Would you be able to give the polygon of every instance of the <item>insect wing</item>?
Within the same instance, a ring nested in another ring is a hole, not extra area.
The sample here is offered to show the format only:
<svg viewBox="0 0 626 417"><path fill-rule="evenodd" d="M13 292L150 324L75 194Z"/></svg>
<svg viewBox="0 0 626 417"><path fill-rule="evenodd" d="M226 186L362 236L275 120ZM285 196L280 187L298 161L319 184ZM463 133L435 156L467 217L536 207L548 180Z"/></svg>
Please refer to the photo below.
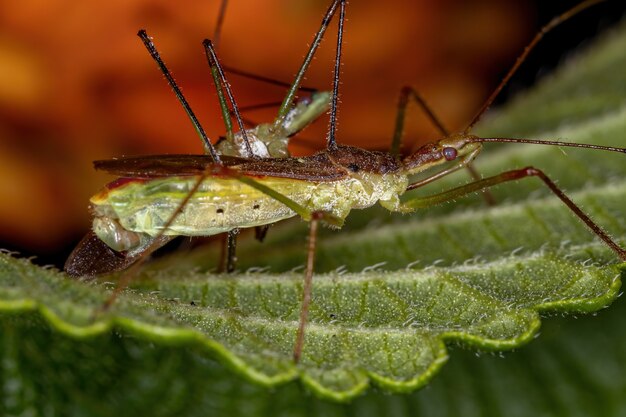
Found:
<svg viewBox="0 0 626 417"><path fill-rule="evenodd" d="M144 178L151 178L169 176L200 175L213 167L217 167L212 158L208 155L150 155L144 156L110 159L94 161L94 166L96 170L106 171L111 174L123 177ZM243 159L231 157L233 158L222 158L225 166L234 165L243 161Z"/></svg>
<svg viewBox="0 0 626 417"><path fill-rule="evenodd" d="M215 164L209 155L160 155L133 157L95 161L94 168L122 177L139 178L154 178L171 176L210 175L213 168L215 175L227 176L236 173L248 176L284 178L324 182L337 180L348 176L344 168L333 163L326 153L319 153L308 157L298 158L270 158L250 159L235 157L222 157L222 166ZM224 170L219 170L221 166L229 168L230 173Z"/></svg>

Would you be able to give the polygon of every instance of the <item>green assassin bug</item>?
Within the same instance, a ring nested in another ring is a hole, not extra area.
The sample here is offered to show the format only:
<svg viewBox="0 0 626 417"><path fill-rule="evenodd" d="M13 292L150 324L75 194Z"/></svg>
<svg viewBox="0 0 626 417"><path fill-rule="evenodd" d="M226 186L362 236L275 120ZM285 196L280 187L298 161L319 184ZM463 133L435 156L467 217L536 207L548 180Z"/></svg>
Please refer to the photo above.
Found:
<svg viewBox="0 0 626 417"><path fill-rule="evenodd" d="M207 137L145 32L139 34L171 85L205 144L207 155L163 155L96 161L95 168L122 177L91 198L94 217L93 232L80 243L66 263L66 271L73 276L92 275L124 269L136 262L141 263L148 254L175 236L211 235L248 227L262 226L298 215L310 223L308 250L300 318L294 349L294 360L298 361L302 351L310 299L317 231L320 221L339 228L352 209L369 207L377 203L392 211L409 212L456 198L502 183L536 176L621 259L626 261L626 251L559 189L557 185L539 169L531 167L507 171L435 195L414 197L403 202L398 198L406 192L425 185L467 166L479 153L484 142L528 143L596 149L626 153L626 149L575 143L511 138L481 138L468 133L538 41L551 29L599 0L587 0L554 19L539 32L463 132L451 135L414 90L403 89L392 149L398 150L407 99L413 97L425 110L445 137L421 147L411 154L400 158L396 153L376 152L338 144L335 138L342 42L346 7L346 0L334 0L329 7L297 76L282 105L290 106L298 86L333 16L340 10L327 148L311 156L298 158L286 157L280 158L255 156L212 43L205 39L204 44L210 65L231 103L241 129L241 153L245 148L245 157L219 154ZM421 173L440 165L441 170L416 182L409 182L412 175ZM132 277L127 273L105 306L109 306Z"/></svg>

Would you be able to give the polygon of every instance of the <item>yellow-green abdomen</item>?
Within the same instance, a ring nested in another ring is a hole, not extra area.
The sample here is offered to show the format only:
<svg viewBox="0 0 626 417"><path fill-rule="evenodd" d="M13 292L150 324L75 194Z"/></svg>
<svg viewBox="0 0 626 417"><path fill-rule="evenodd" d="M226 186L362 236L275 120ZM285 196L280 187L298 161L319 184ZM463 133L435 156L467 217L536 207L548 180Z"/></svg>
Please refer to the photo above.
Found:
<svg viewBox="0 0 626 417"><path fill-rule="evenodd" d="M269 224L294 216L294 212L278 201L259 191L235 179L216 177L209 177L202 183L164 235L207 236L229 231L238 228L245 228ZM94 230L99 237L116 250L122 250L108 243L118 238L109 236L113 232L100 226L104 223L114 228L118 225L126 232L135 232L155 236L160 233L167 222L197 181L197 177L190 176L145 180L132 180L104 191L91 198L94 215ZM271 177L259 177L257 181L288 197L312 211L327 211L342 219L346 217L351 209L368 207L394 193L385 191L386 180L379 184L382 177L372 183L373 177L363 182L363 178L349 177L335 181L319 182Z"/></svg>

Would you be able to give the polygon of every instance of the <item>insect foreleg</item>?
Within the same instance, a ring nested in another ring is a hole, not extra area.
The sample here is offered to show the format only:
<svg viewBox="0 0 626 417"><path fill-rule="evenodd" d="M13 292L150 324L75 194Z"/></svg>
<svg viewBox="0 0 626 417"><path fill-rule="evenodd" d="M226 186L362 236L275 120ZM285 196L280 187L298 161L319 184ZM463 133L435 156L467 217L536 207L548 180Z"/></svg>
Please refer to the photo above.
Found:
<svg viewBox="0 0 626 417"><path fill-rule="evenodd" d="M412 209L429 207L461 197L474 192L506 182L513 181L534 176L540 178L543 182L579 219L583 221L592 232L596 235L612 250L618 255L620 259L626 261L626 251L618 244L597 224L574 203L543 171L533 167L528 167L521 169L508 171L437 194L425 197L419 196L404 202L401 206Z"/></svg>
<svg viewBox="0 0 626 417"><path fill-rule="evenodd" d="M473 160L480 151L480 149L476 149L475 151L465 156L458 162L452 166L442 171L427 177L419 181L409 184L406 191L421 187L426 185L463 168L467 168L472 160Z"/></svg>
<svg viewBox="0 0 626 417"><path fill-rule="evenodd" d="M263 242L266 236L269 229L270 225L262 225L264 226L259 226L255 227L255 239L260 242Z"/></svg>

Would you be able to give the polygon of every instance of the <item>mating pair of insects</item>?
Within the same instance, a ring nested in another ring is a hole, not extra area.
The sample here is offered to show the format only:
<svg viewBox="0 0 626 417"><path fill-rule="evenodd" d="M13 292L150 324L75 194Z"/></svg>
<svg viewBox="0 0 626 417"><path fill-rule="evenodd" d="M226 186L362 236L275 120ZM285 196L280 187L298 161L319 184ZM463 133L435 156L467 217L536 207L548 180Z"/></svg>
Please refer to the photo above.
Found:
<svg viewBox="0 0 626 417"><path fill-rule="evenodd" d="M552 20L534 38L500 84L461 133L450 134L415 90L407 88L402 91L391 152L376 152L338 144L336 140L337 110L346 0L333 0L324 16L320 27L273 123L246 129L212 42L205 39L204 46L218 94L227 131L226 138L215 146L210 141L145 31L138 32L140 37L165 76L195 127L204 144L205 155L162 155L95 161L95 168L122 177L91 198L93 229L81 242L67 260L65 269L72 276L88 276L135 268L152 252L176 236L204 236L227 233L233 243L235 229L262 227L297 215L310 223L307 258L300 317L294 345L294 361L298 361L302 352L311 294L317 231L320 222L339 228L352 209L369 207L377 203L392 211L407 212L441 203L502 183L536 176L621 259L626 261L626 251L562 192L558 186L539 169L530 167L508 171L483 179L475 173L473 182L435 195L399 200L405 192L421 187L460 169L469 168L485 142L527 143L586 148L626 153L626 149L574 143L511 138L481 138L469 133L538 41L552 28L601 0L588 0ZM308 99L296 101L297 91L333 17L338 13L339 18L332 93L317 92ZM411 97L425 110L444 138L424 145L409 155L400 156L398 151L403 128L405 109ZM329 109L330 120L326 149L311 156L296 158L288 156L287 139ZM133 274L127 271L104 307L109 307L117 295L129 282ZM436 166L441 169L416 182L410 182L412 175L432 171ZM235 117L240 130L234 134L230 115ZM232 260L234 251L230 249L228 258Z"/></svg>

